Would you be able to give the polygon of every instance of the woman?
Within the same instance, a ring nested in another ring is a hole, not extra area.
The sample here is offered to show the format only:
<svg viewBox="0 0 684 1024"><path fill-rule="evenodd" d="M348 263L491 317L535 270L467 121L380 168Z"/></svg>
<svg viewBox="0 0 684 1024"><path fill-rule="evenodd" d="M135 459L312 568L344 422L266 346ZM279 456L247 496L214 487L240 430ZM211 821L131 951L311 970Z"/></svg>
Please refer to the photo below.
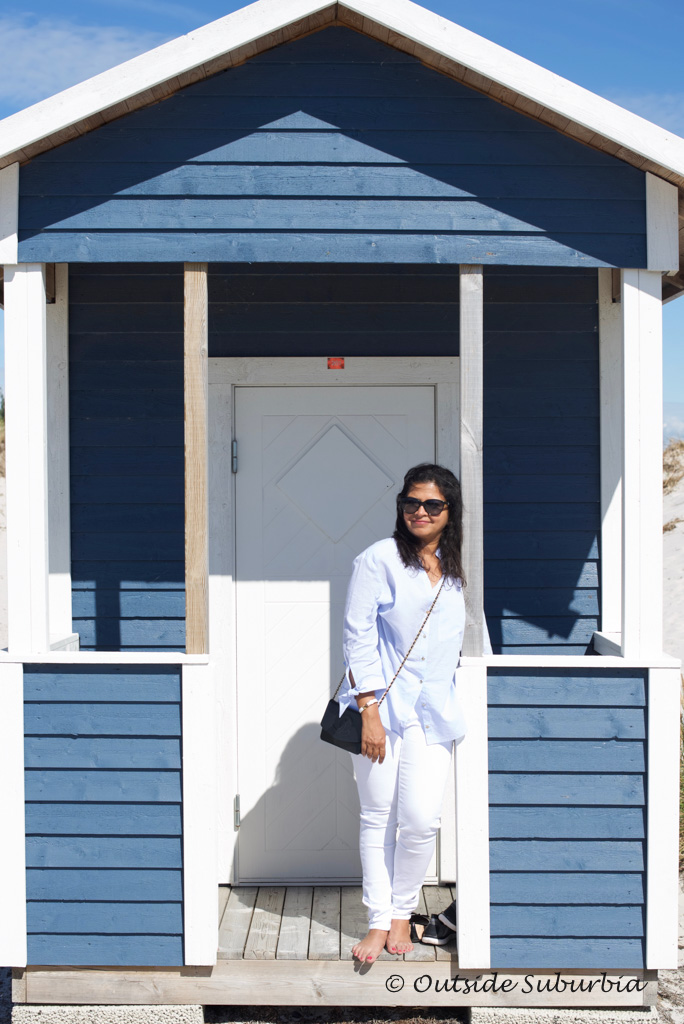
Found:
<svg viewBox="0 0 684 1024"><path fill-rule="evenodd" d="M360 849L363 874L363 901L369 912L369 932L351 951L359 961L375 961L383 948L398 954L411 951L410 922L433 853L453 744L465 736L465 722L455 692L455 673L459 660L465 621L461 556L462 532L462 502L459 481L447 468L425 463L408 470L398 499L394 536L373 544L355 559L347 597L344 628L344 649L348 688L339 694L340 714L350 705L362 714L362 753L352 756L361 806ZM380 700L415 640L412 651L384 699ZM434 608L417 637L419 628L436 597Z"/></svg>

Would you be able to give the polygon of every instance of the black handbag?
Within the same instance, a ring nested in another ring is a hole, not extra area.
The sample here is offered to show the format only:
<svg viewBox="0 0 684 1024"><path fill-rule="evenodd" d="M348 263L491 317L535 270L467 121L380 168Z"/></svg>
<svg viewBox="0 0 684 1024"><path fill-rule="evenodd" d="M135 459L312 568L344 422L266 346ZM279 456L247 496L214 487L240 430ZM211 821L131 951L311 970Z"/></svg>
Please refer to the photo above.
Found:
<svg viewBox="0 0 684 1024"><path fill-rule="evenodd" d="M362 726L361 713L349 707L340 716L337 695L346 677L345 672L332 698L328 702L321 723L321 731L320 738L324 741L355 754L361 754L361 744ZM378 705L382 703L397 677L404 666L423 630L438 599L444 584L444 577L437 594L425 617L415 638L397 671L379 701Z"/></svg>

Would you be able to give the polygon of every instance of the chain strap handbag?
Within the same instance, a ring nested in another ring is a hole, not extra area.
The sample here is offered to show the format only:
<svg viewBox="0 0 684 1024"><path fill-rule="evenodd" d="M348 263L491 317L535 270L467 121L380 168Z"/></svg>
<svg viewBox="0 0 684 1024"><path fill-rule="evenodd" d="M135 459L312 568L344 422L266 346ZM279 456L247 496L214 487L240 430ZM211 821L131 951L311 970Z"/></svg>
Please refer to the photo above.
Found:
<svg viewBox="0 0 684 1024"><path fill-rule="evenodd" d="M328 702L321 723L321 731L320 738L324 741L355 754L361 754L362 714L348 706L340 716L338 702L336 698L346 677L345 672L333 696ZM395 674L379 701L377 706L381 704L406 663L432 612L444 586L445 578L443 578L437 594L428 611L413 642Z"/></svg>

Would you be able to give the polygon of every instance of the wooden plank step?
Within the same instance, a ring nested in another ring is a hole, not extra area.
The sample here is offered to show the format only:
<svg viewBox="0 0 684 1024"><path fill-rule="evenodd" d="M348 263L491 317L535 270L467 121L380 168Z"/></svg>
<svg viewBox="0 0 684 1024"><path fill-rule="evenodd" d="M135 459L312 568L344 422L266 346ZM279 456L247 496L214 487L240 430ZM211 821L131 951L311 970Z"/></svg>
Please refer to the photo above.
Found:
<svg viewBox="0 0 684 1024"><path fill-rule="evenodd" d="M276 959L307 960L313 896L313 886L288 886L286 890L276 954Z"/></svg>
<svg viewBox="0 0 684 1024"><path fill-rule="evenodd" d="M424 886L423 890L428 916L434 914L436 915L445 910L453 900L451 888L447 886ZM456 941L454 936L454 941L446 945L433 947L436 960L447 960L454 961L456 957Z"/></svg>
<svg viewBox="0 0 684 1024"><path fill-rule="evenodd" d="M286 890L284 886L260 886L257 896L244 952L244 959L254 960L275 959L280 925Z"/></svg>
<svg viewBox="0 0 684 1024"><path fill-rule="evenodd" d="M220 920L217 960L223 960L242 959L257 897L258 887L254 886L231 887L224 912Z"/></svg>
<svg viewBox="0 0 684 1024"><path fill-rule="evenodd" d="M418 942L414 944L414 950L403 955L403 959L408 962L429 962L435 960L435 947ZM415 913L427 915L427 911L424 892L421 888L418 902Z"/></svg>
<svg viewBox="0 0 684 1024"><path fill-rule="evenodd" d="M336 960L340 958L340 907L341 895L339 886L316 886L314 889L308 959L313 960Z"/></svg>

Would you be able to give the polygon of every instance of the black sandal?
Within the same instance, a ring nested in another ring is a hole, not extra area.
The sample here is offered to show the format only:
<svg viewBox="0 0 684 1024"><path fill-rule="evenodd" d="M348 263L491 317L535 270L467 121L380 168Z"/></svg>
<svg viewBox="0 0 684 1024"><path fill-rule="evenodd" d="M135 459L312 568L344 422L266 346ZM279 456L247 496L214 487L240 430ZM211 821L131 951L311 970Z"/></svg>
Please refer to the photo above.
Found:
<svg viewBox="0 0 684 1024"><path fill-rule="evenodd" d="M422 942L422 938L424 930L429 923L429 918L421 914L413 914L410 918L410 938L413 943Z"/></svg>

